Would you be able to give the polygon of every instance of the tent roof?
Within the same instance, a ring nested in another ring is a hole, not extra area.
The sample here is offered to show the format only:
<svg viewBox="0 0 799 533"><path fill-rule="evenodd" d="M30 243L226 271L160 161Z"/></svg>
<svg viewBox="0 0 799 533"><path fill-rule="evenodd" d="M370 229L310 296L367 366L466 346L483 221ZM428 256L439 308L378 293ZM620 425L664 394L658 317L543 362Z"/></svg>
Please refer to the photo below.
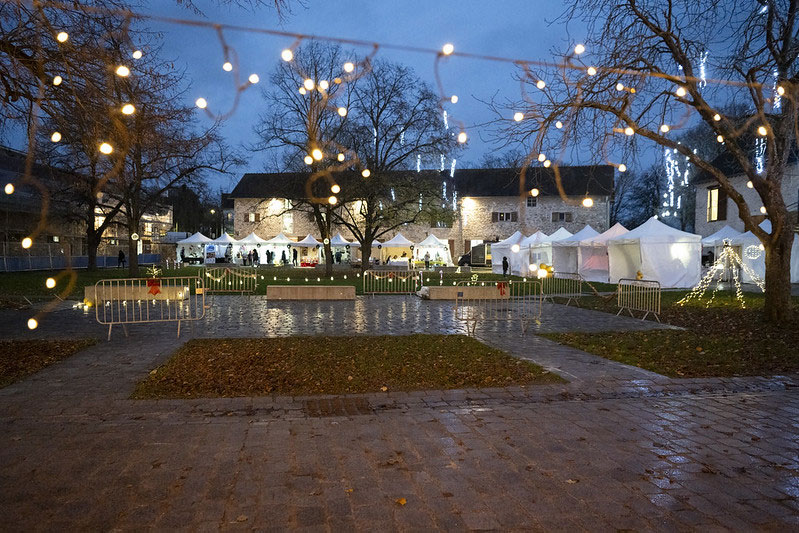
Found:
<svg viewBox="0 0 799 533"><path fill-rule="evenodd" d="M543 242L547 238L546 234L539 230L533 234L523 239L520 244L527 247Z"/></svg>
<svg viewBox="0 0 799 533"><path fill-rule="evenodd" d="M594 237L600 234L589 225L585 225L581 230L574 234L570 236L560 240L553 243L554 245L563 246L576 246L584 239Z"/></svg>
<svg viewBox="0 0 799 533"><path fill-rule="evenodd" d="M401 233L397 233L392 239L381 244L384 247L408 247L413 245L414 243L404 237Z"/></svg>
<svg viewBox="0 0 799 533"><path fill-rule="evenodd" d="M740 245L761 244L759 239L750 231L740 234L739 235L731 239L731 244L736 245ZM765 218L759 225L760 228L769 233L771 233L772 228L771 221Z"/></svg>
<svg viewBox="0 0 799 533"><path fill-rule="evenodd" d="M702 245L707 246L717 246L722 245L724 240L729 240L742 234L741 233L728 225L726 225L716 232L702 239Z"/></svg>
<svg viewBox="0 0 799 533"><path fill-rule="evenodd" d="M508 247L514 244L519 244L526 238L520 231L516 231L516 232L506 239L498 242L491 245L492 249L496 247Z"/></svg>
<svg viewBox="0 0 799 533"><path fill-rule="evenodd" d="M628 233L628 230L622 224L617 222L616 224L603 233L583 239L579 244L582 246L605 246L610 239Z"/></svg>
<svg viewBox="0 0 799 533"><path fill-rule="evenodd" d="M271 244L292 244L296 243L287 237L281 232L276 236L272 238L267 240L266 243Z"/></svg>
<svg viewBox="0 0 799 533"><path fill-rule="evenodd" d="M697 242L701 241L701 236L676 229L664 224L654 216L636 228L622 235L609 239L608 243L619 244L637 242L662 243L687 242Z"/></svg>
<svg viewBox="0 0 799 533"><path fill-rule="evenodd" d="M330 242L331 246L343 246L350 245L351 247L355 246L358 247L361 245L357 242L351 242L344 239L340 232L332 238Z"/></svg>
<svg viewBox="0 0 799 533"><path fill-rule="evenodd" d="M430 234L423 240L416 245L419 247L448 247L448 243L440 239L434 235Z"/></svg>
<svg viewBox="0 0 799 533"><path fill-rule="evenodd" d="M197 232L192 235L184 239L177 242L177 244L185 245L186 244L202 244L207 243L213 240L204 235L200 232Z"/></svg>
<svg viewBox="0 0 799 533"><path fill-rule="evenodd" d="M218 238L211 241L215 244L234 244L238 242L234 239L228 234L224 233Z"/></svg>
<svg viewBox="0 0 799 533"><path fill-rule="evenodd" d="M322 244L317 240L310 234L308 234L305 238L295 244L302 246L316 246Z"/></svg>
<svg viewBox="0 0 799 533"><path fill-rule="evenodd" d="M238 242L242 244L258 244L268 242L260 237L253 232L238 241Z"/></svg>
<svg viewBox="0 0 799 533"><path fill-rule="evenodd" d="M553 233L540 241L544 243L552 242L556 242L567 238L572 236L572 233L567 230L563 227L561 227Z"/></svg>

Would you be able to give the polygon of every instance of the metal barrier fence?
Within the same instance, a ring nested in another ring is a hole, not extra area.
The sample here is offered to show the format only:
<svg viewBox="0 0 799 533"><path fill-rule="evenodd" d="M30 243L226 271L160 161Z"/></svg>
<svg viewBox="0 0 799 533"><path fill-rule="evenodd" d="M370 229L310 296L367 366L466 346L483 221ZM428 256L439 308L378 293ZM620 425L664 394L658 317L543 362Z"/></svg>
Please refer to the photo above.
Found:
<svg viewBox="0 0 799 533"><path fill-rule="evenodd" d="M637 311L644 312L643 321L651 312L660 323L659 316L661 310L661 287L658 281L650 280L620 279L618 283L617 294L617 304L619 308L618 315L626 308L631 316L634 318L633 311Z"/></svg>
<svg viewBox="0 0 799 533"><path fill-rule="evenodd" d="M0 272L8 272L42 270L61 270L68 267L75 268L88 268L88 256L82 255L70 255L68 245L57 243L35 243L28 249L23 249L19 243L3 242L0 248ZM119 267L117 256L98 255L96 259L96 267L101 268L115 268ZM161 254L138 254L138 261L140 265L157 264L161 261Z"/></svg>
<svg viewBox="0 0 799 533"><path fill-rule="evenodd" d="M127 337L127 324L178 321L177 337L180 336L181 321L201 320L205 315L205 293L202 280L199 276L189 277L107 279L98 281L95 285L94 299L96 311L96 318L99 323L108 326L108 340L110 340L112 325L121 324Z"/></svg>
<svg viewBox="0 0 799 533"><path fill-rule="evenodd" d="M253 267L242 267L228 266L226 267L207 267L201 270L201 274L204 278L207 293L238 293L242 294L247 293L252 294L256 293L258 273Z"/></svg>
<svg viewBox="0 0 799 533"><path fill-rule="evenodd" d="M573 300L579 308L579 299L582 294L582 287L583 279L581 275L577 273L555 272L551 275L541 279L544 298L549 298L554 302L555 297L567 299L566 306Z"/></svg>
<svg viewBox="0 0 799 533"><path fill-rule="evenodd" d="M468 335L474 335L477 323L488 321L508 321L519 320L524 335L531 321L540 321L543 301L542 285L541 281L514 281L480 282L465 281L457 283L455 314L457 320L466 322Z"/></svg>
<svg viewBox="0 0 799 533"><path fill-rule="evenodd" d="M395 270L391 271L383 270L367 270L363 275L363 294L413 294L420 290L422 285L422 272L413 270Z"/></svg>

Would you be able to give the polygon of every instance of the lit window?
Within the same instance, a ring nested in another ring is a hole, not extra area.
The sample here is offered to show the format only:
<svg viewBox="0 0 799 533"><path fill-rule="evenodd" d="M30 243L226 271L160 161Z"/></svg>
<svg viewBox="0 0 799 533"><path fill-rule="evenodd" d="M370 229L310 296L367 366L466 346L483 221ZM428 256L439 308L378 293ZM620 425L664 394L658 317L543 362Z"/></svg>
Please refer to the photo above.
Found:
<svg viewBox="0 0 799 533"><path fill-rule="evenodd" d="M255 222L255 213L250 213L249 212L248 217L249 222Z"/></svg>
<svg viewBox="0 0 799 533"><path fill-rule="evenodd" d="M718 198L719 188L712 188L707 191L707 221L714 221L718 220Z"/></svg>

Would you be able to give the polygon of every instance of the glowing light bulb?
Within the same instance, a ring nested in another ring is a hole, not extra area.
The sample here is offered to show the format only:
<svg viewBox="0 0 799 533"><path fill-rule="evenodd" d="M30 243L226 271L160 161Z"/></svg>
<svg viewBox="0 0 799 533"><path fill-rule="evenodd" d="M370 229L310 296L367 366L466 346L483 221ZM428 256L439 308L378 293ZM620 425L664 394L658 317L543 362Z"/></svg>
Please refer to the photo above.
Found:
<svg viewBox="0 0 799 533"><path fill-rule="evenodd" d="M310 91L314 89L315 85L314 81L312 79L308 78L309 79L305 79L303 85L306 90Z"/></svg>
<svg viewBox="0 0 799 533"><path fill-rule="evenodd" d="M544 268L540 268L537 272L537 276L540 278L546 278L548 274L548 271L545 269Z"/></svg>
<svg viewBox="0 0 799 533"><path fill-rule="evenodd" d="M538 155L538 161L540 162L544 162L542 161L546 160L546 155L543 153L542 153Z"/></svg>
<svg viewBox="0 0 799 533"><path fill-rule="evenodd" d="M717 142L722 143L724 140L723 136L718 134L716 138Z"/></svg>
<svg viewBox="0 0 799 533"><path fill-rule="evenodd" d="M595 67L592 66L587 69L587 73L589 76L593 76L596 75L597 71Z"/></svg>
<svg viewBox="0 0 799 533"><path fill-rule="evenodd" d="M289 62L293 60L294 56L293 51L290 49L284 49L281 53L281 57L283 61Z"/></svg>
<svg viewBox="0 0 799 533"><path fill-rule="evenodd" d="M347 109L344 107L339 107L337 110L338 114L342 117L345 117L347 114Z"/></svg>
<svg viewBox="0 0 799 533"><path fill-rule="evenodd" d="M56 75L53 79L52 83L53 83L54 86L57 86L61 84L63 80L63 79L60 75Z"/></svg>
<svg viewBox="0 0 799 533"><path fill-rule="evenodd" d="M540 192L538 188L532 188L530 192L531 196L536 197L540 194Z"/></svg>
<svg viewBox="0 0 799 533"><path fill-rule="evenodd" d="M36 329L38 326L38 321L34 318L30 318L27 322L27 327L31 330Z"/></svg>
<svg viewBox="0 0 799 533"><path fill-rule="evenodd" d="M31 247L32 245L32 239L29 237L25 237L21 242L21 244L22 248L27 249Z"/></svg>
<svg viewBox="0 0 799 533"><path fill-rule="evenodd" d="M304 161L307 165L311 165L313 162L313 157L309 155L307 155L304 157Z"/></svg>
<svg viewBox="0 0 799 533"><path fill-rule="evenodd" d="M207 102L205 98L201 97L195 101L195 105L199 108L204 110L207 106Z"/></svg>
<svg viewBox="0 0 799 533"><path fill-rule="evenodd" d="M55 143L59 142L62 138L62 136L60 132L56 131L52 133L51 137L51 141Z"/></svg>
<svg viewBox="0 0 799 533"><path fill-rule="evenodd" d="M48 278L47 278L45 283L46 287L46 288L51 289L55 287L56 286L56 282L54 278L50 277Z"/></svg>
<svg viewBox="0 0 799 533"><path fill-rule="evenodd" d="M339 153L337 157L337 159L339 162L343 162L345 159L345 155L343 153Z"/></svg>
<svg viewBox="0 0 799 533"><path fill-rule="evenodd" d="M620 164L618 167L618 171L621 172L626 172L627 168L625 164Z"/></svg>
<svg viewBox="0 0 799 533"><path fill-rule="evenodd" d="M662 133L666 133L670 131L670 127L666 124L664 124L660 126L660 130Z"/></svg>
<svg viewBox="0 0 799 533"><path fill-rule="evenodd" d="M338 184L334 184L331 188L331 192L335 194L337 194L339 193L341 189L339 185Z"/></svg>
<svg viewBox="0 0 799 533"><path fill-rule="evenodd" d="M137 60L142 58L143 54L144 53L140 50L136 50L132 53L132 57Z"/></svg>
<svg viewBox="0 0 799 533"><path fill-rule="evenodd" d="M368 169L364 169L361 174L364 178L368 178L371 174L370 170Z"/></svg>
<svg viewBox="0 0 799 533"><path fill-rule="evenodd" d="M537 268L537 264L533 263L530 263L528 267L530 271L536 271L538 267Z"/></svg>
<svg viewBox="0 0 799 533"><path fill-rule="evenodd" d="M69 37L68 33L62 31L57 34L56 38L58 42L63 43L67 41Z"/></svg>
<svg viewBox="0 0 799 533"><path fill-rule="evenodd" d="M683 87L679 87L676 92L676 95L679 97L684 97L687 93L686 89Z"/></svg>
<svg viewBox="0 0 799 533"><path fill-rule="evenodd" d="M229 72L233 70L233 66L231 62L227 61L222 65L223 70Z"/></svg>
<svg viewBox="0 0 799 533"><path fill-rule="evenodd" d="M577 44L574 49L574 53L577 55L579 55L585 52L585 46L582 44Z"/></svg>
<svg viewBox="0 0 799 533"><path fill-rule="evenodd" d="M617 91L622 91L624 90L624 86L620 81L615 87Z"/></svg>
<svg viewBox="0 0 799 533"><path fill-rule="evenodd" d="M128 67L123 65L121 65L117 67L116 71L115 71L118 76L122 77L126 77L130 75L130 71Z"/></svg>
<svg viewBox="0 0 799 533"><path fill-rule="evenodd" d="M715 122L716 121L720 121L721 119L721 118L720 114L715 114L713 118Z"/></svg>
<svg viewBox="0 0 799 533"><path fill-rule="evenodd" d="M355 65L351 62L345 62L343 66L343 70L348 73L350 73L354 71Z"/></svg>
<svg viewBox="0 0 799 533"><path fill-rule="evenodd" d="M459 97L456 95L452 95L450 99L451 103L453 104L457 104Z"/></svg>
<svg viewBox="0 0 799 533"><path fill-rule="evenodd" d="M318 85L320 89L321 90L325 91L329 88L329 84L327 80L321 80Z"/></svg>
<svg viewBox="0 0 799 533"><path fill-rule="evenodd" d="M628 126L629 127L626 127L624 131L625 135L630 136L631 136L635 133L634 132L633 128Z"/></svg>
<svg viewBox="0 0 799 533"><path fill-rule="evenodd" d="M524 118L524 114L521 112L516 112L513 117L514 121L519 122L523 120Z"/></svg>
<svg viewBox="0 0 799 533"><path fill-rule="evenodd" d="M557 121L555 124L555 125L557 129L561 129L563 127L563 123L561 121Z"/></svg>
<svg viewBox="0 0 799 533"><path fill-rule="evenodd" d="M134 113L135 111L135 107L131 104L126 104L121 108L122 113L126 115L130 115Z"/></svg>
<svg viewBox="0 0 799 533"><path fill-rule="evenodd" d="M337 203L337 197L335 196L330 196L328 199L329 204L334 205Z"/></svg>
<svg viewBox="0 0 799 533"><path fill-rule="evenodd" d="M543 164L544 167L547 168L551 166L551 161L547 159L547 160L544 161Z"/></svg>
<svg viewBox="0 0 799 533"><path fill-rule="evenodd" d="M767 129L763 126L759 126L761 127L758 127L757 131L760 136L765 136L767 133Z"/></svg>
<svg viewBox="0 0 799 533"><path fill-rule="evenodd" d="M748 183L746 184L747 188L748 188L752 189L753 187L753 183L751 180L746 182Z"/></svg>
<svg viewBox="0 0 799 533"><path fill-rule="evenodd" d="M458 142L462 144L466 142L468 137L467 138L467 134L464 132L460 132L457 138Z"/></svg>
<svg viewBox="0 0 799 533"><path fill-rule="evenodd" d="M784 95L785 91L784 87L780 86L778 86L777 89L777 94L781 96Z"/></svg>
<svg viewBox="0 0 799 533"><path fill-rule="evenodd" d="M320 149L317 148L312 150L311 154L313 158L313 159L317 160L317 161L322 159L324 154L323 153Z"/></svg>
<svg viewBox="0 0 799 533"><path fill-rule="evenodd" d="M511 251L514 253L518 253L520 251L520 247L519 244L513 244L511 247Z"/></svg>
<svg viewBox="0 0 799 533"><path fill-rule="evenodd" d="M107 142L103 142L99 147L99 151L102 153L107 155L112 153L113 151L113 147L108 143Z"/></svg>
<svg viewBox="0 0 799 533"><path fill-rule="evenodd" d="M305 88L304 87L300 87L299 90L299 92L301 95L305 95L307 92Z"/></svg>
<svg viewBox="0 0 799 533"><path fill-rule="evenodd" d="M455 46L450 43L446 43L442 48L442 53L445 55L451 55L454 51L454 47Z"/></svg>
<svg viewBox="0 0 799 533"><path fill-rule="evenodd" d="M545 88L546 84L543 80L538 80L538 82L536 84L537 88L542 90L543 89Z"/></svg>
<svg viewBox="0 0 799 533"><path fill-rule="evenodd" d="M765 206L761 206L760 209L760 213L765 214L767 213L767 210Z"/></svg>
<svg viewBox="0 0 799 533"><path fill-rule="evenodd" d="M5 194L10 195L14 193L15 188L13 184L11 183L7 183L5 186L4 190Z"/></svg>
<svg viewBox="0 0 799 533"><path fill-rule="evenodd" d="M258 75L254 73L248 77L248 81L252 84L256 84L259 83L260 79Z"/></svg>
<svg viewBox="0 0 799 533"><path fill-rule="evenodd" d="M594 204L593 198L587 197L582 200L582 205L587 208L589 208L593 206Z"/></svg>

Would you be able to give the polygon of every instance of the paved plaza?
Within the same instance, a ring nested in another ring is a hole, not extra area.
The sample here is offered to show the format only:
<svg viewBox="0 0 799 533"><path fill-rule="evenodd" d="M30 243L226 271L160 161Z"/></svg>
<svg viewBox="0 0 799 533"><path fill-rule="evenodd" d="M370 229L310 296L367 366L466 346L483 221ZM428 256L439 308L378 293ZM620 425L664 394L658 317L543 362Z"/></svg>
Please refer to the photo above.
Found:
<svg viewBox="0 0 799 533"><path fill-rule="evenodd" d="M580 352L533 335L537 331L605 331L663 327L655 323L546 303L542 321L522 336L518 322L478 325L479 339L564 376L568 384L475 390L374 393L369 395L142 401L128 399L134 386L188 338L359 334L464 333L466 328L454 319L452 304L402 296L360 297L353 302L269 302L259 297L216 296L204 321L184 326L180 340L174 324L133 326L127 339L120 328L105 342L106 328L66 304L41 320L33 334L24 329L31 312L0 310L0 334L5 338L94 336L100 343L19 383L0 390L0 512L5 530L145 529L228 530L571 530L760 530L799 531L799 376L674 380Z"/></svg>

